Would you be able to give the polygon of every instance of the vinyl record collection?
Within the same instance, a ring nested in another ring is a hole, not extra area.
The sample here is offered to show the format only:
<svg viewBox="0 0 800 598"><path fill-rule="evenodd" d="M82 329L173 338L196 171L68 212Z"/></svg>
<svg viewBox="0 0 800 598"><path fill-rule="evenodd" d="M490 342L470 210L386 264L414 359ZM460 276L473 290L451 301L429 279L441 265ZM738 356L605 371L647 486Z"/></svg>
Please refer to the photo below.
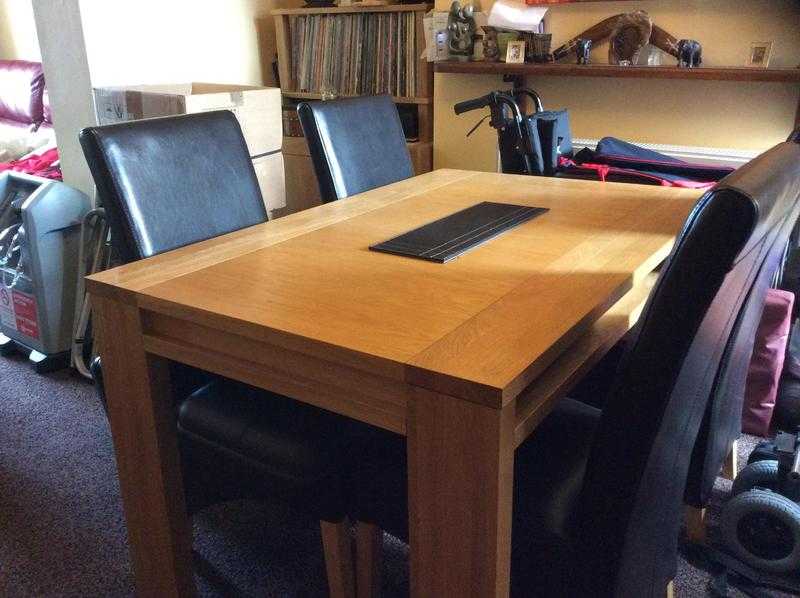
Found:
<svg viewBox="0 0 800 598"><path fill-rule="evenodd" d="M331 91L340 96L386 94L398 97L415 97L417 89L417 62L420 51L416 44L415 17L414 12L381 12L377 13L296 15L290 18L289 28L292 57L291 61L292 77L297 92L321 93Z"/></svg>

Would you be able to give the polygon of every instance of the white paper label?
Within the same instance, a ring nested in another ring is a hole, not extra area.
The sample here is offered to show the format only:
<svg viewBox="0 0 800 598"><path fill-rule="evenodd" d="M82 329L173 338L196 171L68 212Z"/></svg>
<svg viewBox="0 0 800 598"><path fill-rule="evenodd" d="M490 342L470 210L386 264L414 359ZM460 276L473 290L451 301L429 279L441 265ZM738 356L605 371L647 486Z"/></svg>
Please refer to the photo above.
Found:
<svg viewBox="0 0 800 598"><path fill-rule="evenodd" d="M17 332L16 318L11 290L0 284L0 322L3 326Z"/></svg>

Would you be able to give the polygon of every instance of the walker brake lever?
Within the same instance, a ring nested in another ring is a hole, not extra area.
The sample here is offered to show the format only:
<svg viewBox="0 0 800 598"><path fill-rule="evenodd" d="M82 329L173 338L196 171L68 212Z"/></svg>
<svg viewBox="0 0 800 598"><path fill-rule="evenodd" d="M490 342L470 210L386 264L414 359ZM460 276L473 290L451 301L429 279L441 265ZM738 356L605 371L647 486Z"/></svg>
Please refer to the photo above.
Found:
<svg viewBox="0 0 800 598"><path fill-rule="evenodd" d="M470 130L466 135L466 137L468 137L477 130L477 129L485 120L491 116L492 115L486 115L480 119Z"/></svg>

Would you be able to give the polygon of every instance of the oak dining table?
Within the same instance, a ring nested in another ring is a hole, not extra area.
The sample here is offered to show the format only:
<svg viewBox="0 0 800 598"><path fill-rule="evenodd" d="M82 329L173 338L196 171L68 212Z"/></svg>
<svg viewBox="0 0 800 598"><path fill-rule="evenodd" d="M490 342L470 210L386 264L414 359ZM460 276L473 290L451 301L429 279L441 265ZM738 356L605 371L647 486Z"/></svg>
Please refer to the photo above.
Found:
<svg viewBox="0 0 800 598"><path fill-rule="evenodd" d="M100 342L108 406L138 596L193 596L191 534L183 494L174 415L169 389L168 362L181 362L278 393L407 436L409 472L410 586L412 597L500 597L509 593L514 452L558 401L636 322L660 266L700 192L696 190L449 170L439 170L90 276L87 283ZM485 200L548 208L547 212L444 264L372 251L368 247Z"/></svg>

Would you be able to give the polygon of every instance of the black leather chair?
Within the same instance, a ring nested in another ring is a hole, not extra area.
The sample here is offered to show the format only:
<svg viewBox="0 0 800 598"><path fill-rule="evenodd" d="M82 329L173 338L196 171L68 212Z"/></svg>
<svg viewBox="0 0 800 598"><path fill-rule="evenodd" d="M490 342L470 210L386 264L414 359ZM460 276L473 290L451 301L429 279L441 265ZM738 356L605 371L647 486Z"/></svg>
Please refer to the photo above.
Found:
<svg viewBox="0 0 800 598"><path fill-rule="evenodd" d="M730 451L736 450L735 441L741 436L741 419L745 386L757 328L761 319L766 293L780 276L790 238L797 225L797 217L789 219L777 233L735 326L735 330L725 354L718 384L709 404L693 454L685 497L687 505L701 511L709 502L715 481ZM772 160L771 164L766 163L761 167L766 179L762 185L769 184L787 194L800 194L800 188L796 182L800 177L800 128L787 138L787 143L795 145L795 151L769 152L763 158ZM690 512L689 525L690 539L704 541L705 522L702 511ZM726 473L732 479L737 474L735 457L729 463Z"/></svg>
<svg viewBox="0 0 800 598"><path fill-rule="evenodd" d="M174 364L173 384L184 481L190 511L215 502L239 498L283 499L323 522L323 539L327 539L326 556L346 545L344 519L345 514L344 469L350 444L363 428L346 418L261 390ZM84 129L79 138L111 227L113 248L122 262L130 262L267 221L267 215L239 124L231 112L222 111L146 120ZM352 581L337 576L337 594L352 593ZM102 392L102 374L98 361L93 367Z"/></svg>
<svg viewBox="0 0 800 598"><path fill-rule="evenodd" d="M696 440L710 398L718 391L724 358L746 300L776 243L798 217L800 178L796 170L777 177L774 167L800 162L799 146L785 142L733 173L700 199L689 217L629 340L602 410L582 402L565 398L516 453L512 568L512 594L519 596L661 596L675 573L678 534L689 467ZM402 538L408 538L405 451L402 437L387 437L370 459L363 460L353 490L352 517L378 526Z"/></svg>
<svg viewBox="0 0 800 598"><path fill-rule="evenodd" d="M327 203L414 176L414 172L397 109L390 96L366 96L325 102L302 103L298 105L298 114L309 148L323 201Z"/></svg>
<svg viewBox="0 0 800 598"><path fill-rule="evenodd" d="M690 540L704 543L706 526L704 509L710 500L715 482L721 471L732 480L736 473L736 442L741 434L741 416L744 398L744 390L757 328L760 321L766 294L780 273L789 239L797 224L796 217L787 219L786 224L778 231L736 322L722 361L718 381L708 405L692 455L685 493L685 502L689 508L687 512L687 529ZM791 181L800 179L800 162L792 151L769 152L763 159L773 161L762 163L761 171L773 186L784 189L786 193L795 192ZM602 391L619 355L618 351L613 354L582 383L575 393L585 402L593 404ZM794 134L787 141L799 144L800 136Z"/></svg>
<svg viewBox="0 0 800 598"><path fill-rule="evenodd" d="M742 411L744 400L744 392L757 329L760 322L767 291L773 284L780 271L783 259L796 218L788 219L777 235L749 293L735 325L735 329L726 349L716 386L709 402L692 456L685 494L685 501L689 508L687 522L690 540L704 543L706 522L704 510L711 498L715 482L721 471L731 480L737 475L737 441L741 435ZM796 160L791 164L784 164L789 169L793 169L795 178L800 178L800 163Z"/></svg>

